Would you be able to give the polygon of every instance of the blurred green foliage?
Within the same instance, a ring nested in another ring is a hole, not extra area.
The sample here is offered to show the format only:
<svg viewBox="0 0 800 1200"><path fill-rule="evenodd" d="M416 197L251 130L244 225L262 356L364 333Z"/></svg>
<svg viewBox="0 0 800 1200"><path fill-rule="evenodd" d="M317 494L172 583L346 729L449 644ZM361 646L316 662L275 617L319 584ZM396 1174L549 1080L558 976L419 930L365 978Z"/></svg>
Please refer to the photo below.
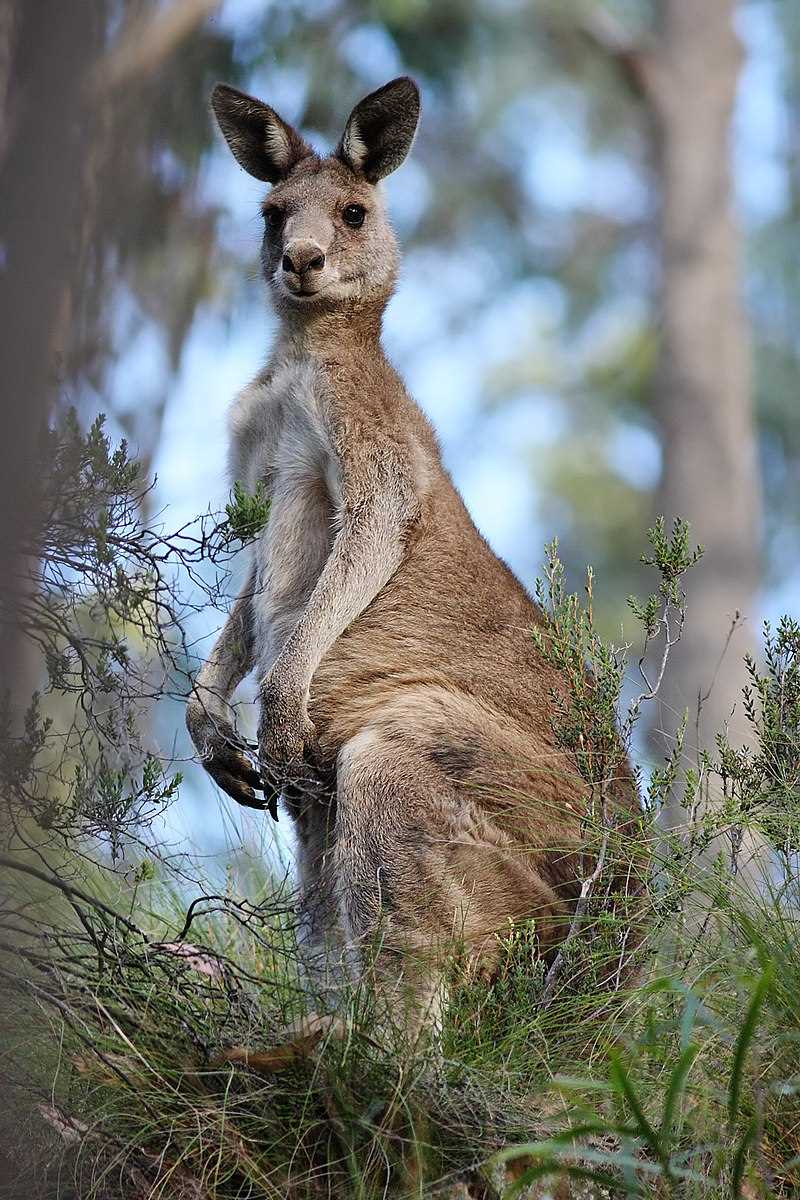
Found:
<svg viewBox="0 0 800 1200"><path fill-rule="evenodd" d="M151 322L161 330L174 368L199 310L229 311L241 281L253 276L254 240L245 266L219 237L219 208L203 192L203 170L214 143L206 106L209 85L219 76L267 95L294 96L291 118L329 144L355 98L393 73L408 70L420 79L424 96L423 123L413 157L413 203L402 227L407 276L464 263L480 275L480 283L437 298L445 328L430 331L431 339L473 327L514 303L521 332L511 352L478 359L487 418L521 403L535 424L545 407L563 432L555 444L528 446L539 520L547 529L558 526L567 572L578 577L591 559L600 576L618 579L617 598L637 588L636 539L649 510L659 471L658 433L651 408L658 337L654 225L659 199L646 110L619 67L588 32L599 5L583 0L528 5L470 0L319 0L312 4L292 0L255 10L231 3L187 40L168 63L131 90L115 120L126 133L109 158L102 192L107 233L105 262L134 306L125 308L128 322ZM800 304L797 264L800 197L800 140L795 133L800 105L800 24L794 6L779 0L742 4L743 20L755 17L775 42L775 72L786 133L773 162L781 181L772 214L751 219L746 230L746 281L755 352L755 394L765 490L768 581L781 581L792 571L785 549L800 527L800 424L797 420ZM602 9L635 39L652 32L655 8L648 0L609 0ZM123 347L108 333L108 291L101 291L107 336L95 343L116 355ZM620 600L609 598L600 625L609 632L621 618ZM125 416L146 445L146 415ZM147 417L157 425L163 416L163 397ZM543 301L531 304L531 286L542 291ZM571 179L576 159L582 163L581 179Z"/></svg>

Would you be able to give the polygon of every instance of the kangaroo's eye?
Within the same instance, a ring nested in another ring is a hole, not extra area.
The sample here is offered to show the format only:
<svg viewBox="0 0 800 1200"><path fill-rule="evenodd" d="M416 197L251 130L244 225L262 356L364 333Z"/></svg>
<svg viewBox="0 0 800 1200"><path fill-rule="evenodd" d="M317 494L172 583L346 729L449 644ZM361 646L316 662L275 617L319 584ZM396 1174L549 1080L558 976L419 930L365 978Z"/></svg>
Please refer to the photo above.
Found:
<svg viewBox="0 0 800 1200"><path fill-rule="evenodd" d="M281 228L284 220L283 210L274 204L264 209L264 219L266 227L271 231L275 232Z"/></svg>
<svg viewBox="0 0 800 1200"><path fill-rule="evenodd" d="M358 228L363 225L366 214L366 209L361 205L357 203L350 203L343 208L342 213L343 219L347 225L353 228Z"/></svg>

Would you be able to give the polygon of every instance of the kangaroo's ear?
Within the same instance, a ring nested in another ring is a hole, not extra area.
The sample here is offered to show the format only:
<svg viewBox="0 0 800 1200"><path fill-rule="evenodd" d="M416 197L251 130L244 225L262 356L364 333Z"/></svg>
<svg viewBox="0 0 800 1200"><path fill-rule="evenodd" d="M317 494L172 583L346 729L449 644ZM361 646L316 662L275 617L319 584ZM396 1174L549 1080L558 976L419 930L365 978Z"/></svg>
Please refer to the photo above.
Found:
<svg viewBox="0 0 800 1200"><path fill-rule="evenodd" d="M416 130L420 111L420 96L416 83L408 77L400 77L388 83L359 102L349 117L341 140L335 152L337 157L370 182L375 183L401 165L410 150Z"/></svg>
<svg viewBox="0 0 800 1200"><path fill-rule="evenodd" d="M275 184L283 179L297 162L314 153L299 133L266 104L226 84L217 84L212 91L211 103L220 128L235 158L244 169L255 178Z"/></svg>

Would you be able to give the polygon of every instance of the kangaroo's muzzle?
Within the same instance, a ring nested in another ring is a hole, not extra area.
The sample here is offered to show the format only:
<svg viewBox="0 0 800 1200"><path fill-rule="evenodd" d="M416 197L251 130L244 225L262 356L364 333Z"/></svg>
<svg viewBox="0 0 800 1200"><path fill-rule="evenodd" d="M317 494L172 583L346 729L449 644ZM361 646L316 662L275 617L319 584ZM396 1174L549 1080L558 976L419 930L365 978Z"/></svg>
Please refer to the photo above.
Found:
<svg viewBox="0 0 800 1200"><path fill-rule="evenodd" d="M326 256L319 244L309 239L294 239L287 244L284 251L281 264L285 281L292 291L311 292L317 290L318 282L318 274L325 266Z"/></svg>

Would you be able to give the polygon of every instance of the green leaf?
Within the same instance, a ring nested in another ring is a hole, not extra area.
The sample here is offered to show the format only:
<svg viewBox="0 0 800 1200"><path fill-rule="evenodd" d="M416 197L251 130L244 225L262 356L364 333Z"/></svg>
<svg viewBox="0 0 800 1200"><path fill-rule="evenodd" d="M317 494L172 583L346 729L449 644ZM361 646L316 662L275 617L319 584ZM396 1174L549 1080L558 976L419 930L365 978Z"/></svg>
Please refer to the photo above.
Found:
<svg viewBox="0 0 800 1200"><path fill-rule="evenodd" d="M755 1118L747 1127L735 1153L732 1169L731 1186L731 1194L732 1200L740 1200L742 1183L744 1178L744 1173L748 1153L756 1135L758 1124Z"/></svg>

